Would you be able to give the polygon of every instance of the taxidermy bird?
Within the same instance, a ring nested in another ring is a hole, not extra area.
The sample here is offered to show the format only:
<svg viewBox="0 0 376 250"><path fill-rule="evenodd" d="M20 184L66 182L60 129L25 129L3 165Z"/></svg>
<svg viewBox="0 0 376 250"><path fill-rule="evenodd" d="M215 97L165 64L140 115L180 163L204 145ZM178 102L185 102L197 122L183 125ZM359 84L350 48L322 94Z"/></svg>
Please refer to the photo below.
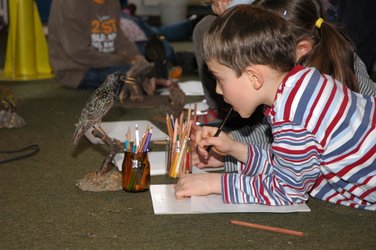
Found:
<svg viewBox="0 0 376 250"><path fill-rule="evenodd" d="M0 86L0 102L2 107L6 110L11 112L15 112L16 108L16 100L13 92L8 87L4 86Z"/></svg>
<svg viewBox="0 0 376 250"><path fill-rule="evenodd" d="M102 119L117 101L121 100L123 97L123 102L128 96L131 101L139 101L140 97L142 101L142 90L146 92L151 90L145 89L149 86L143 86L144 80L154 68L154 64L146 61L143 57L138 57L131 69L126 73L118 72L108 75L102 85L97 88L86 104L82 111L73 136L73 141L76 145L80 138L85 134L87 130L95 125L99 125Z"/></svg>
<svg viewBox="0 0 376 250"><path fill-rule="evenodd" d="M117 72L107 76L107 77L103 84L95 90L93 94L86 104L82 111L73 136L73 143L76 144L80 139L89 129L95 125L99 125L102 119L112 107L119 97L119 95L125 83L126 84L133 84L132 81L127 80L127 76L125 73Z"/></svg>
<svg viewBox="0 0 376 250"><path fill-rule="evenodd" d="M11 89L5 86L0 86L0 106L2 110L0 112L0 128L6 127L7 128L15 128L24 126L25 124L24 120L19 116L16 113L16 99L14 94Z"/></svg>

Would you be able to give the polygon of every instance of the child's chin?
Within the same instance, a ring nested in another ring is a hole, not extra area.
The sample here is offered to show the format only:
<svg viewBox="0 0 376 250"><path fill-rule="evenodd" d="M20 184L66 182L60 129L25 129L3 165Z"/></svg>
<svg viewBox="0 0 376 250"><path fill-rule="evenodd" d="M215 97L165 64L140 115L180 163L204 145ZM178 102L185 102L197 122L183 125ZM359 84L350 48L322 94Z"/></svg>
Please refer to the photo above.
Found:
<svg viewBox="0 0 376 250"><path fill-rule="evenodd" d="M239 113L240 117L245 119L251 117L248 115Z"/></svg>
<svg viewBox="0 0 376 250"><path fill-rule="evenodd" d="M241 118L246 119L250 117L252 115L238 112L238 114L239 114Z"/></svg>

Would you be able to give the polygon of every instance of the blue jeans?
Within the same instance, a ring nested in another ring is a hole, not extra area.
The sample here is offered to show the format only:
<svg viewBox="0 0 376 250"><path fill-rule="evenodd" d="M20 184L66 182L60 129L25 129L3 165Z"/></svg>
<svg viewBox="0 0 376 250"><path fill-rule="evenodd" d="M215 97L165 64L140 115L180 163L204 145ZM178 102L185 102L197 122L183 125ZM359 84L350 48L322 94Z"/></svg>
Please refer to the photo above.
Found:
<svg viewBox="0 0 376 250"><path fill-rule="evenodd" d="M122 13L120 17L129 19L136 23L145 33L148 37L155 34L159 34L164 36L168 42L177 41L182 41L189 40L192 34L195 24L195 20L187 20L168 25L157 27L150 26L142 17L136 16L132 16Z"/></svg>
<svg viewBox="0 0 376 250"><path fill-rule="evenodd" d="M121 66L117 66L102 68L92 68L87 71L80 83L78 87L80 89L95 89L99 87L105 80L108 75L118 71L126 73L131 67L131 65L125 65Z"/></svg>

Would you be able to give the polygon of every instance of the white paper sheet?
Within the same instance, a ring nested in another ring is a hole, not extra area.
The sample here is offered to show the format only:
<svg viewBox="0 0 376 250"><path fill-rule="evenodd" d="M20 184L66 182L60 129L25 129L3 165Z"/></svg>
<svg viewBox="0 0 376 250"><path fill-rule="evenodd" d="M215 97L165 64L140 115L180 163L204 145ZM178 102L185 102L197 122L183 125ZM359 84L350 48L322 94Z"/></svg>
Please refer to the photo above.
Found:
<svg viewBox="0 0 376 250"><path fill-rule="evenodd" d="M152 199L154 214L185 214L208 213L240 213L244 212L253 213L257 212L270 213L282 213L305 212L310 212L310 208L306 204L302 204L290 206L270 206L255 204L224 204L220 196L219 195L197 196L181 200L177 200L175 197L175 193L173 185L160 185L150 185L150 191Z"/></svg>
<svg viewBox="0 0 376 250"><path fill-rule="evenodd" d="M191 211L191 203L190 199L176 200L174 193L174 189L173 185L150 185L150 191L152 199L154 214L188 214L195 213Z"/></svg>
<svg viewBox="0 0 376 250"><path fill-rule="evenodd" d="M135 140L135 125L137 124L139 128L140 136L142 135L147 128L151 126L153 127L151 141L156 140L165 140L167 137L167 135L152 123L146 120L136 120L132 121L127 121L105 122L101 122L101 126L110 137L120 140L120 141L124 141L128 128L131 128L131 140ZM85 135L92 144L104 144L100 139L96 138L92 135L92 128L85 133Z"/></svg>
<svg viewBox="0 0 376 250"><path fill-rule="evenodd" d="M179 85L179 86L185 94L187 96L204 96L204 92L202 84L200 81L196 81L192 80L193 81L187 81L178 83ZM166 89L160 89L159 92L160 95L169 95L169 91L168 88L164 88Z"/></svg>
<svg viewBox="0 0 376 250"><path fill-rule="evenodd" d="M148 157L150 164L150 175L152 176L159 175L163 175L167 173L166 168L166 151L150 151L152 152L148 152ZM124 153L119 153L115 155L114 160L114 164L118 167L119 171L122 171L122 165L124 157Z"/></svg>

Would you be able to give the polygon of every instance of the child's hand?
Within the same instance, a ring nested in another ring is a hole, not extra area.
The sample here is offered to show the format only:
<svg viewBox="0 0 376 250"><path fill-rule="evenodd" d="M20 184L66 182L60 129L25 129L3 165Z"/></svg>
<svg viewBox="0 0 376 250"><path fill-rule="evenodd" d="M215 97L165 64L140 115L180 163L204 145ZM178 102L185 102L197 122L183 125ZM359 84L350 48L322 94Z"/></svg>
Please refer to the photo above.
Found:
<svg viewBox="0 0 376 250"><path fill-rule="evenodd" d="M229 135L224 132L221 132L218 137L214 137L218 129L218 128L214 127L204 126L201 131L201 137L200 139L196 141L197 145L197 149L198 153L206 158L210 157L209 156L207 151L207 147L211 145L212 146L212 150L214 150L221 155L230 155L236 143Z"/></svg>
<svg viewBox="0 0 376 250"><path fill-rule="evenodd" d="M219 167L224 165L224 161L223 156L213 151L209 152L209 153L208 157L203 157L197 150L198 144L196 143L197 139L200 142L201 138L202 127L193 124L190 136L192 148L192 161L193 165L199 168L210 167Z"/></svg>
<svg viewBox="0 0 376 250"><path fill-rule="evenodd" d="M192 128L192 132L190 136L192 144L193 151L197 153L201 159L200 162L210 161L213 166L219 167L219 161L223 161L223 158L219 157L221 155L230 155L242 162L245 162L247 158L247 145L236 141L228 134L222 131L218 137L213 137L218 129L219 128L206 126L202 127L194 125ZM210 152L207 151L207 147L212 144L212 148ZM210 160L210 156L211 154L214 158Z"/></svg>
<svg viewBox="0 0 376 250"><path fill-rule="evenodd" d="M191 131L190 137L192 145L193 150L196 151L197 154L204 159L208 159L209 157L206 147L209 144L205 144L205 140L208 138L213 137L218 129L219 128L207 126L202 127L195 125L192 128L192 133ZM226 153L218 152L222 155ZM221 134L226 134L223 132L221 132Z"/></svg>
<svg viewBox="0 0 376 250"><path fill-rule="evenodd" d="M201 140L197 142L197 152L205 158L209 158L209 154L207 151L208 146L213 145L211 150L216 152L221 155L230 155L242 162L245 162L247 158L247 149L248 151L247 145L242 143L235 140L227 133L221 132L218 137L213 137L218 129L214 127L202 127Z"/></svg>
<svg viewBox="0 0 376 250"><path fill-rule="evenodd" d="M213 151L209 152L209 154L208 158L205 158L200 155L194 150L192 153L192 161L193 165L199 168L214 167L220 167L224 165L224 160L222 155L220 155Z"/></svg>
<svg viewBox="0 0 376 250"><path fill-rule="evenodd" d="M193 196L202 196L212 194L221 194L221 174L215 173L206 173L204 174L192 174L182 175L179 179L178 183L175 186L175 195L177 199L182 199Z"/></svg>
<svg viewBox="0 0 376 250"><path fill-rule="evenodd" d="M197 125L193 124L191 128L190 137L192 147L194 150L197 146L197 140L198 142L201 138L202 127Z"/></svg>

